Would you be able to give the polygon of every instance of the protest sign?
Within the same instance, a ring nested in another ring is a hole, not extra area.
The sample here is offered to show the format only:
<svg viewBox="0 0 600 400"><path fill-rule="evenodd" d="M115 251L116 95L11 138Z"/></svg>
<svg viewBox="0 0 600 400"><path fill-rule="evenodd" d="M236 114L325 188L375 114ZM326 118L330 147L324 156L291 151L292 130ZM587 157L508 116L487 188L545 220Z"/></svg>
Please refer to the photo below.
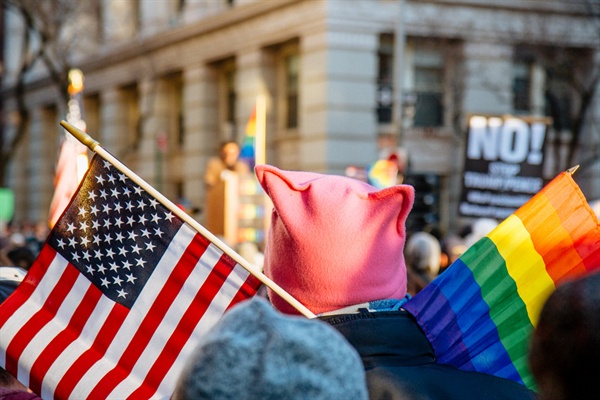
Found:
<svg viewBox="0 0 600 400"><path fill-rule="evenodd" d="M548 118L497 117L473 116L469 118L465 163L462 179L462 191L458 214L470 217L504 219L526 202L543 187L544 181L542 175L545 138L549 122Z"/></svg>

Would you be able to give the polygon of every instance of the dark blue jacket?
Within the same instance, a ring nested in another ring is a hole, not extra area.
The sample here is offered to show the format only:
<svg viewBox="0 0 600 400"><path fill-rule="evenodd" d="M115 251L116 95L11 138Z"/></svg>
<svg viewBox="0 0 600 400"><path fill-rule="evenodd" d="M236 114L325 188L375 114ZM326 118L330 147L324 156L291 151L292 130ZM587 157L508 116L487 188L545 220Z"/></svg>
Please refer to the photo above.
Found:
<svg viewBox="0 0 600 400"><path fill-rule="evenodd" d="M320 318L328 322L344 335L349 342L357 349L365 366L371 399L381 398L431 400L507 400L536 399L535 393L519 383L482 373L463 371L451 366L436 363L433 349L412 316L403 310L372 312L362 309L360 313L325 316ZM387 396L381 394L389 390L389 384L396 387L405 395Z"/></svg>

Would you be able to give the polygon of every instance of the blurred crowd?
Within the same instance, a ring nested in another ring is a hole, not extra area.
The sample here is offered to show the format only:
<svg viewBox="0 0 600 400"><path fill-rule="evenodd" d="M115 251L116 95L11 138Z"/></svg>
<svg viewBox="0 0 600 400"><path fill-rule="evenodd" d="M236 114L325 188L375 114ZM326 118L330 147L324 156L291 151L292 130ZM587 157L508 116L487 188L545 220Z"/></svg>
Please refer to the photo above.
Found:
<svg viewBox="0 0 600 400"><path fill-rule="evenodd" d="M28 270L40 251L49 233L49 228L45 222L32 223L26 222L20 225L12 224L5 224L0 227L0 266L10 266L19 267L25 270Z"/></svg>
<svg viewBox="0 0 600 400"><path fill-rule="evenodd" d="M4 301L14 290L22 280L33 263L41 249L49 233L49 229L46 224L41 222L37 224L26 223L19 226L15 225L9 225L3 226L0 232L0 302Z"/></svg>
<svg viewBox="0 0 600 400"><path fill-rule="evenodd" d="M499 225L495 219L477 219L456 234L444 235L434 229L405 233L402 228L414 199L412 190L403 185L387 196L375 197L377 202L358 202L346 193L366 191L366 184L351 179L310 173L282 171L270 166L262 166L257 173L260 183L273 201L277 217L271 220L269 244L262 252L254 243L243 243L235 247L239 254L283 287L316 315L314 319L306 319L268 287L252 299L232 307L200 341L177 380L172 400L193 399L300 399L415 400L481 398L491 400L592 398L596 390L591 382L599 368L592 366L600 350L598 302L600 274L593 274L557 289L542 311L539 329L534 332L530 363L540 389L537 393L514 381L438 363L430 339L402 306L441 274L472 245ZM5 226L0 233L0 304L17 287L41 250L49 233L46 223ZM0 400L40 399L0 367ZM405 241L404 253L398 245L398 240Z"/></svg>
<svg viewBox="0 0 600 400"><path fill-rule="evenodd" d="M497 220L486 218L474 220L471 224L465 225L457 234L443 235L434 229L429 229L419 232L409 233L407 239L405 247L405 257L407 269L407 291L412 297L416 294L460 257L469 247L492 231L498 224Z"/></svg>

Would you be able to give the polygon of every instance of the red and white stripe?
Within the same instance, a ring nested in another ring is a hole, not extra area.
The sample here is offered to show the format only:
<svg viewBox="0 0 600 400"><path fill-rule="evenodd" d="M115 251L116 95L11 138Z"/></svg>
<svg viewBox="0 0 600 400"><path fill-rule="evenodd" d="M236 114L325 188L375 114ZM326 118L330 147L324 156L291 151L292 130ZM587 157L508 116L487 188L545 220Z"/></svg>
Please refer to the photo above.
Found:
<svg viewBox="0 0 600 400"><path fill-rule="evenodd" d="M247 284L256 279L188 225L184 224L174 238L131 310L108 299L59 254L47 245L30 272L15 294L2 305L0 316L0 360L9 372L16 374L19 380L45 398L169 398L185 361L202 336L232 304L255 293L258 284Z"/></svg>

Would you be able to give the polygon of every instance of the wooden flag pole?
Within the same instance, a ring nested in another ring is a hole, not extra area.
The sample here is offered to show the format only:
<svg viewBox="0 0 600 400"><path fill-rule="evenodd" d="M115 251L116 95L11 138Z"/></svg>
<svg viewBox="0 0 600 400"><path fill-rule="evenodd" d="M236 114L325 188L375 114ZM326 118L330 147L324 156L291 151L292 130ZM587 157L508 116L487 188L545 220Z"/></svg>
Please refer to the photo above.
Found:
<svg viewBox="0 0 600 400"><path fill-rule="evenodd" d="M232 258L239 264L291 305L295 308L303 315L309 318L316 318L315 314L313 313L302 304L264 274L255 266L251 264L218 238L191 217L118 160L107 151L100 146L99 142L90 137L89 135L63 120L59 123L76 138L90 149L112 164L112 165L151 195L158 199L161 203L182 220L187 223L199 232Z"/></svg>
<svg viewBox="0 0 600 400"><path fill-rule="evenodd" d="M255 164L266 164L266 100L264 95L259 95L256 100L256 113L255 136Z"/></svg>

